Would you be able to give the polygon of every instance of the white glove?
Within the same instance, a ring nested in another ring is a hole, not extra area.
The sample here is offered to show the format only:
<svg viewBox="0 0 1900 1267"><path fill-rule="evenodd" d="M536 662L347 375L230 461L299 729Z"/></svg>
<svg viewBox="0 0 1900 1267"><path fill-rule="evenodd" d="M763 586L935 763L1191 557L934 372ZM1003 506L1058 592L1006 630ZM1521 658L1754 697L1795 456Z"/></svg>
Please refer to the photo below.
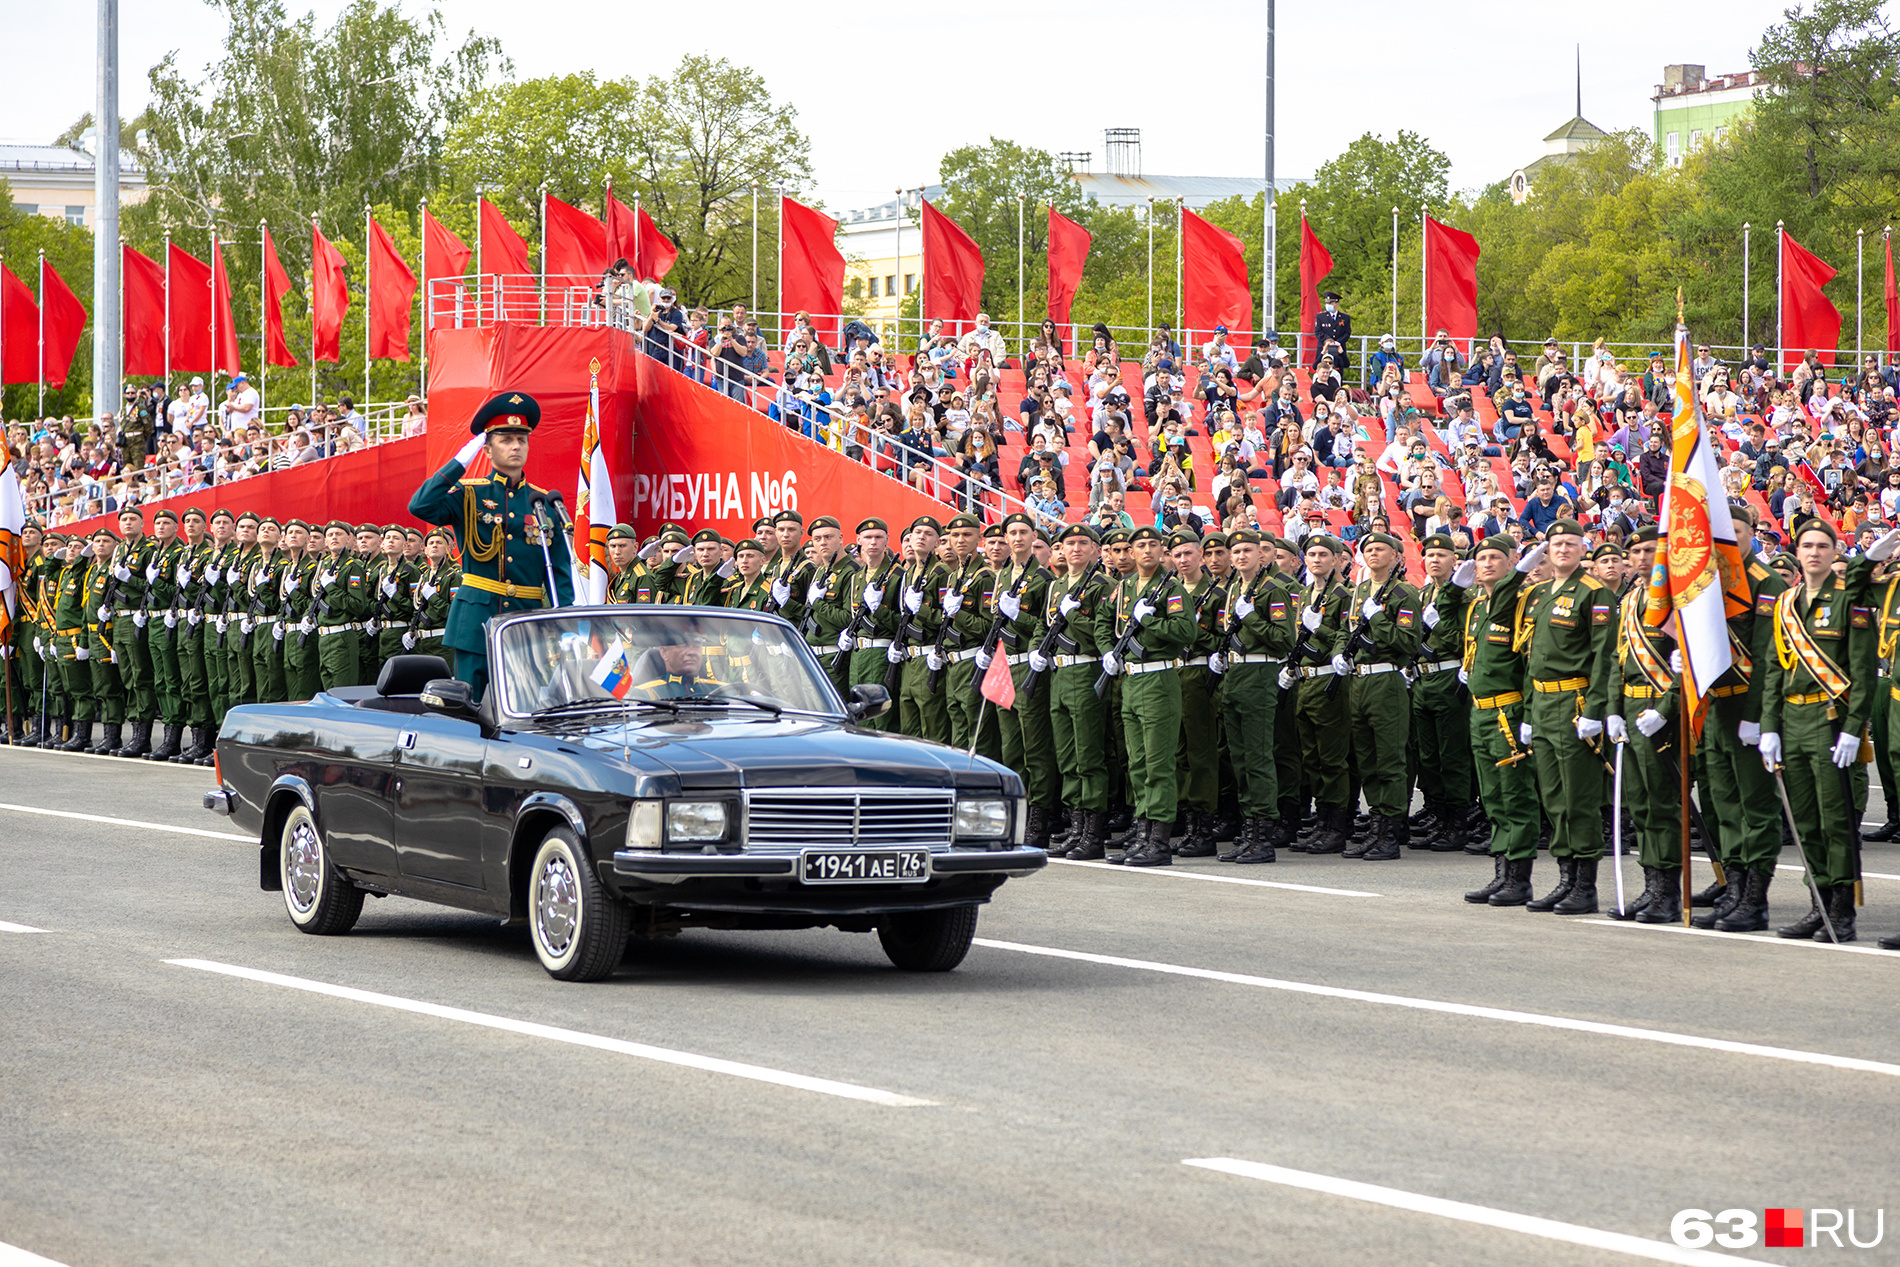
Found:
<svg viewBox="0 0 1900 1267"><path fill-rule="evenodd" d="M979 670L986 670L991 666L993 656L988 652L979 650L975 660Z"/></svg>
<svg viewBox="0 0 1900 1267"><path fill-rule="evenodd" d="M886 649L886 658L888 663L895 664L901 663L906 659L903 649L894 644Z"/></svg>
<svg viewBox="0 0 1900 1267"><path fill-rule="evenodd" d="M1878 561L1883 561L1892 555L1897 547L1900 547L1900 529L1895 529L1882 536L1866 550L1868 558Z"/></svg>
<svg viewBox="0 0 1900 1267"><path fill-rule="evenodd" d="M1121 658L1112 650L1103 654L1102 661L1103 671L1111 677L1119 675L1123 666Z"/></svg>
<svg viewBox="0 0 1900 1267"><path fill-rule="evenodd" d="M964 600L960 590L953 587L946 592L943 599L943 610L946 618L953 618L959 613Z"/></svg>
<svg viewBox="0 0 1900 1267"><path fill-rule="evenodd" d="M784 580L775 580L770 587L771 598L775 605L781 607L790 600L790 587Z"/></svg>
<svg viewBox="0 0 1900 1267"><path fill-rule="evenodd" d="M1232 610L1236 619L1244 620L1256 610L1256 604L1248 597L1243 595L1236 599Z"/></svg>
<svg viewBox="0 0 1900 1267"><path fill-rule="evenodd" d="M255 627L255 620L249 615L240 616L239 622L240 632L245 635L253 634Z"/></svg>
<svg viewBox="0 0 1900 1267"><path fill-rule="evenodd" d="M228 617L224 615L218 615L213 618L213 622L218 633L221 635L225 632L228 624Z"/></svg>
<svg viewBox="0 0 1900 1267"><path fill-rule="evenodd" d="M316 627L313 615L306 614L298 626L299 632L307 635L314 632Z"/></svg>
<svg viewBox="0 0 1900 1267"><path fill-rule="evenodd" d="M102 605L97 610L97 617L100 622L104 622L111 619L111 610L109 606Z"/></svg>
<svg viewBox="0 0 1900 1267"><path fill-rule="evenodd" d="M1131 612L1131 618L1135 624L1139 625L1145 622L1155 614L1156 609L1152 600L1145 597L1137 601Z"/></svg>
<svg viewBox="0 0 1900 1267"><path fill-rule="evenodd" d="M1008 620L1015 621L1019 616L1021 608L1021 599L1019 595L1006 592L998 595L995 601L998 609Z"/></svg>
<svg viewBox="0 0 1900 1267"><path fill-rule="evenodd" d="M1211 674L1220 675L1226 671L1227 665L1225 656L1219 653L1214 653L1209 656L1208 668Z"/></svg>
<svg viewBox="0 0 1900 1267"><path fill-rule="evenodd" d="M881 605L881 601L885 591L885 586L877 584L867 584L862 593L864 604L868 611L876 611Z"/></svg>
<svg viewBox="0 0 1900 1267"><path fill-rule="evenodd" d="M147 627L148 621L148 613L142 609L134 612L133 619L135 627L142 629Z"/></svg>
<svg viewBox="0 0 1900 1267"><path fill-rule="evenodd" d="M203 618L202 613L198 608L191 608L187 610L187 621L190 626L195 627L201 623Z"/></svg>
<svg viewBox="0 0 1900 1267"><path fill-rule="evenodd" d="M1836 740L1831 753L1831 759L1838 768L1845 769L1857 762L1860 743L1859 735L1843 733Z"/></svg>
<svg viewBox="0 0 1900 1267"><path fill-rule="evenodd" d="M1461 666L1458 671L1458 679L1462 687L1463 686L1469 687L1469 672Z"/></svg>
<svg viewBox="0 0 1900 1267"><path fill-rule="evenodd" d="M1364 619L1369 620L1373 619L1383 610L1380 604L1373 598L1368 598L1362 605L1361 612Z"/></svg>
<svg viewBox="0 0 1900 1267"><path fill-rule="evenodd" d="M327 589L334 583L338 575L334 570L330 572L318 573L317 582L319 589Z"/></svg>
<svg viewBox="0 0 1900 1267"><path fill-rule="evenodd" d="M145 577L148 585L155 582L160 571L159 565L154 560L144 571Z"/></svg>
<svg viewBox="0 0 1900 1267"><path fill-rule="evenodd" d="M1645 709L1636 719L1636 729L1646 737L1652 737L1666 725L1666 719L1656 709Z"/></svg>
<svg viewBox="0 0 1900 1267"><path fill-rule="evenodd" d="M1539 543L1519 560L1515 569L1518 573L1527 575L1535 570L1544 559L1547 553L1547 544Z"/></svg>
<svg viewBox="0 0 1900 1267"><path fill-rule="evenodd" d="M175 629L176 625L176 614L172 609L166 609L163 614L163 619L164 627L168 629Z"/></svg>
<svg viewBox="0 0 1900 1267"><path fill-rule="evenodd" d="M423 584L420 589L421 598L425 601L433 599L440 590L433 582Z"/></svg>
<svg viewBox="0 0 1900 1267"><path fill-rule="evenodd" d="M677 565L683 565L689 562L693 557L694 551L692 546L688 545L675 552L672 557L672 562Z"/></svg>
<svg viewBox="0 0 1900 1267"><path fill-rule="evenodd" d="M914 615L919 612L924 600L924 591L918 587L904 591L903 602L906 609Z"/></svg>
<svg viewBox="0 0 1900 1267"><path fill-rule="evenodd" d="M192 573L189 564L182 562L177 565L175 572L176 584L182 586L190 584Z"/></svg>
<svg viewBox="0 0 1900 1267"><path fill-rule="evenodd" d="M853 640L851 634L847 632L841 632L837 640L836 645L837 650L841 652L847 652L853 649Z"/></svg>
<svg viewBox="0 0 1900 1267"><path fill-rule="evenodd" d="M825 595L827 587L825 582L821 580L815 580L808 585L805 597L805 602L807 606L814 604Z"/></svg>
<svg viewBox="0 0 1900 1267"><path fill-rule="evenodd" d="M1765 732L1760 735L1759 742L1760 754L1765 767L1772 773L1781 763L1783 754L1780 734L1776 732Z"/></svg>
<svg viewBox="0 0 1900 1267"><path fill-rule="evenodd" d="M722 578L729 578L736 569L736 560L727 560L717 571L717 575Z"/></svg>
<svg viewBox="0 0 1900 1267"><path fill-rule="evenodd" d="M239 583L242 574L241 567L233 566L226 570L225 577L227 582L233 584Z"/></svg>
<svg viewBox="0 0 1900 1267"><path fill-rule="evenodd" d="M1322 622L1322 615L1317 608L1308 607L1302 611L1301 622L1305 629L1311 632L1315 632L1319 629Z"/></svg>
<svg viewBox="0 0 1900 1267"><path fill-rule="evenodd" d="M466 469L470 466L475 458L482 450L485 443L485 438L481 436L474 436L457 453L455 460Z"/></svg>
<svg viewBox="0 0 1900 1267"><path fill-rule="evenodd" d="M1471 560L1465 560L1460 563L1454 571L1451 577L1451 584L1461 589L1467 589L1475 580L1476 564Z"/></svg>
<svg viewBox="0 0 1900 1267"><path fill-rule="evenodd" d="M397 580L392 576L384 579L381 583L380 587L382 594L386 597L393 597L397 589Z"/></svg>
<svg viewBox="0 0 1900 1267"><path fill-rule="evenodd" d="M1029 658L1028 662L1032 670L1038 673L1045 672L1049 666L1049 659L1039 649L1032 649L1029 653Z"/></svg>
<svg viewBox="0 0 1900 1267"><path fill-rule="evenodd" d="M940 672L944 666L943 657L933 648L926 652L926 662L930 672Z"/></svg>
<svg viewBox="0 0 1900 1267"><path fill-rule="evenodd" d="M1587 741L1602 734L1604 728L1602 722L1585 716L1580 716L1575 719L1575 730L1580 740Z"/></svg>
<svg viewBox="0 0 1900 1267"><path fill-rule="evenodd" d="M1675 650L1671 652L1669 662L1671 670L1680 675L1684 670L1684 662L1682 654L1680 650Z"/></svg>
<svg viewBox="0 0 1900 1267"><path fill-rule="evenodd" d="M658 550L660 544L659 539L655 538L642 546L636 553L636 557L645 560L650 560Z"/></svg>
<svg viewBox="0 0 1900 1267"><path fill-rule="evenodd" d="M1519 739L1520 745L1528 747L1532 740L1533 731L1530 723L1526 722L1521 722L1519 728Z"/></svg>
<svg viewBox="0 0 1900 1267"><path fill-rule="evenodd" d="M1283 667L1278 674L1278 687L1283 690L1289 689L1297 679L1294 670L1289 667Z"/></svg>
<svg viewBox="0 0 1900 1267"><path fill-rule="evenodd" d="M1065 617L1071 616L1081 605L1079 598L1071 592L1064 595L1059 604L1059 614Z"/></svg>
<svg viewBox="0 0 1900 1267"><path fill-rule="evenodd" d="M1738 737L1743 746L1758 746L1761 740L1762 733L1758 722L1743 721L1738 726Z"/></svg>
<svg viewBox="0 0 1900 1267"><path fill-rule="evenodd" d="M82 643L76 643L74 647L74 653L76 660L83 661L89 660L90 654L88 646Z"/></svg>
<svg viewBox="0 0 1900 1267"><path fill-rule="evenodd" d="M1351 676L1352 666L1347 657L1342 654L1337 654L1332 657L1331 666L1339 676Z"/></svg>
<svg viewBox="0 0 1900 1267"><path fill-rule="evenodd" d="M381 626L380 622L373 617L365 622L365 632L371 636L375 636L380 632Z"/></svg>
<svg viewBox="0 0 1900 1267"><path fill-rule="evenodd" d="M1421 616L1422 624L1428 629L1434 629L1440 621L1440 617L1435 605L1424 606Z"/></svg>
<svg viewBox="0 0 1900 1267"><path fill-rule="evenodd" d="M273 624L272 631L273 641L282 642L284 635L284 625L281 620Z"/></svg>
<svg viewBox="0 0 1900 1267"><path fill-rule="evenodd" d="M33 640L33 644L35 652L40 658L44 659L44 649L43 640L36 635Z"/></svg>
<svg viewBox="0 0 1900 1267"><path fill-rule="evenodd" d="M129 581L132 575L129 569L122 565L113 566L112 574L115 578L123 583Z"/></svg>
<svg viewBox="0 0 1900 1267"><path fill-rule="evenodd" d="M208 584L215 583L218 570L214 564L207 564L203 572L203 581Z"/></svg>

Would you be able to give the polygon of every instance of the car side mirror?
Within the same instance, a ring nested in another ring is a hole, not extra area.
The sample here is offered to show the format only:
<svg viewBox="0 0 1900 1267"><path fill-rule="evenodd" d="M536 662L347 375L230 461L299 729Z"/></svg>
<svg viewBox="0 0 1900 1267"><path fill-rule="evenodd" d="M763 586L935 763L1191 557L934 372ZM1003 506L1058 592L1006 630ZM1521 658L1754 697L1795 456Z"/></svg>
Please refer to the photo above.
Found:
<svg viewBox="0 0 1900 1267"><path fill-rule="evenodd" d="M480 723L481 718L471 685L458 679L442 678L429 681L419 695L420 702L429 710L463 720Z"/></svg>
<svg viewBox="0 0 1900 1267"><path fill-rule="evenodd" d="M853 721L864 721L878 717L888 712L891 706L890 694L883 685L874 683L860 683L851 688L851 699L847 706L847 713Z"/></svg>

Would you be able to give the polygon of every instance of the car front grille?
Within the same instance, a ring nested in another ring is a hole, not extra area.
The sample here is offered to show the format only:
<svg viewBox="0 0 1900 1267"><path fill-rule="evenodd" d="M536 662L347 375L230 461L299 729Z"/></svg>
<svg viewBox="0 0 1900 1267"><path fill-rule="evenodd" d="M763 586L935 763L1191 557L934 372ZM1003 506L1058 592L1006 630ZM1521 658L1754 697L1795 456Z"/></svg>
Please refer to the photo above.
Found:
<svg viewBox="0 0 1900 1267"><path fill-rule="evenodd" d="M948 789L905 789L890 791L878 789L771 789L746 793L747 846L762 848L863 848L948 846L951 842L954 814L954 792Z"/></svg>

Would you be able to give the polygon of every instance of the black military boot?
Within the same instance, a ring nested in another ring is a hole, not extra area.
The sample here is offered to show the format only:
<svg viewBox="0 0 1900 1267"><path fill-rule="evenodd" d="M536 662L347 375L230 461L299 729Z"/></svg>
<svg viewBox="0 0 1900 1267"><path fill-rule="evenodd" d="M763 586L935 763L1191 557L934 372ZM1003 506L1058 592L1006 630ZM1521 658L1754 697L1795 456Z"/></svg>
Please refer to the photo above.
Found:
<svg viewBox="0 0 1900 1267"><path fill-rule="evenodd" d="M1862 839L1866 841L1883 842L1894 839L1896 835L1900 833L1900 822L1889 816L1887 821L1879 828L1863 833Z"/></svg>
<svg viewBox="0 0 1900 1267"><path fill-rule="evenodd" d="M1376 840L1362 855L1362 859L1368 861L1378 861L1395 860L1401 858L1406 824L1403 816L1383 816L1375 825Z"/></svg>
<svg viewBox="0 0 1900 1267"><path fill-rule="evenodd" d="M178 754L179 748L181 727L171 723L164 723L160 744L144 755L146 760L157 762L167 762Z"/></svg>
<svg viewBox="0 0 1900 1267"><path fill-rule="evenodd" d="M1900 950L1900 933L1878 939L1877 946L1887 950Z"/></svg>
<svg viewBox="0 0 1900 1267"><path fill-rule="evenodd" d="M1462 824L1463 814L1453 807L1447 805L1442 807L1438 825L1431 838L1421 846L1433 852L1447 853L1462 851L1468 846L1469 838Z"/></svg>
<svg viewBox="0 0 1900 1267"><path fill-rule="evenodd" d="M1349 859L1359 859L1364 857L1370 849L1381 843L1386 832L1386 820L1381 816L1371 816L1362 835L1357 832L1342 851L1342 856Z"/></svg>
<svg viewBox="0 0 1900 1267"><path fill-rule="evenodd" d="M89 721L78 721L73 723L71 737L58 747L61 752L81 752L91 750L93 722Z"/></svg>
<svg viewBox="0 0 1900 1267"><path fill-rule="evenodd" d="M1834 936L1830 940L1828 928L1824 926L1813 935L1814 940L1826 942L1831 940L1843 944L1857 940L1855 896L1853 883L1833 887L1830 891L1827 908Z"/></svg>
<svg viewBox="0 0 1900 1267"><path fill-rule="evenodd" d="M1569 896L1575 883L1576 863L1575 858L1563 858L1557 860L1560 876L1559 883L1542 897L1525 902L1528 911L1549 912L1560 902Z"/></svg>
<svg viewBox="0 0 1900 1267"><path fill-rule="evenodd" d="M1247 849L1256 837L1256 821L1252 819L1243 819L1228 848L1217 852L1217 861L1231 863L1236 861L1239 854ZM1265 823L1270 820L1260 820Z"/></svg>
<svg viewBox="0 0 1900 1267"><path fill-rule="evenodd" d="M1531 879L1535 859L1506 860L1504 884L1490 895L1486 904L1496 907L1521 906L1528 904L1532 896Z"/></svg>
<svg viewBox="0 0 1900 1267"><path fill-rule="evenodd" d="M1713 926L1719 931L1734 932L1764 931L1768 926L1768 907L1766 894L1773 878L1773 870L1759 871L1752 870L1739 877L1731 872L1730 883L1731 890L1739 888L1742 894L1730 909L1716 920Z"/></svg>
<svg viewBox="0 0 1900 1267"><path fill-rule="evenodd" d="M1691 905L1701 906L1704 894L1715 894L1708 908L1692 916L1690 922L1691 927L1702 929L1713 928L1717 922L1733 911L1743 898L1746 887L1746 873L1739 870L1728 870L1726 883L1712 885L1695 895Z"/></svg>
<svg viewBox="0 0 1900 1267"><path fill-rule="evenodd" d="M1050 812L1044 807L1031 804L1027 809L1025 836L1025 846L1048 850L1051 842Z"/></svg>
<svg viewBox="0 0 1900 1267"><path fill-rule="evenodd" d="M1465 892L1464 899L1467 903L1483 904L1488 902L1492 895L1498 892L1506 884L1506 861L1502 853L1493 855L1494 865L1494 874L1491 881L1479 889Z"/></svg>
<svg viewBox="0 0 1900 1267"><path fill-rule="evenodd" d="M65 740L69 723L66 718L55 714L48 718L38 746L43 749L57 749L62 746Z"/></svg>
<svg viewBox="0 0 1900 1267"><path fill-rule="evenodd" d="M1262 818L1247 820L1243 827L1244 843L1234 860L1238 864L1262 864L1275 862L1277 857L1275 840L1278 833L1272 820Z"/></svg>
<svg viewBox="0 0 1900 1267"><path fill-rule="evenodd" d="M1128 855L1143 845L1147 834L1148 821L1141 819L1134 819L1124 833L1118 843L1110 843L1106 848L1119 848L1122 852L1116 856L1106 856L1104 860L1113 865L1120 865L1126 862Z"/></svg>
<svg viewBox="0 0 1900 1267"><path fill-rule="evenodd" d="M1174 850L1175 857L1192 858L1215 856L1218 850L1214 837L1215 816L1207 811L1189 810L1188 815L1189 829L1186 837Z"/></svg>
<svg viewBox="0 0 1900 1267"><path fill-rule="evenodd" d="M1636 916L1637 922L1654 925L1675 924L1680 923L1682 915L1680 894L1682 877L1680 868L1655 868L1656 876L1652 886L1645 888L1651 897L1644 910Z"/></svg>
<svg viewBox="0 0 1900 1267"><path fill-rule="evenodd" d="M1218 808L1218 812L1214 817L1210 838L1217 844L1223 842L1237 842L1244 823L1237 803L1232 801L1222 801Z"/></svg>
<svg viewBox="0 0 1900 1267"><path fill-rule="evenodd" d="M1569 894L1553 908L1554 914L1567 915L1596 913L1599 909L1596 882L1599 858L1574 859L1573 886ZM1680 918L1679 907L1676 918Z"/></svg>
<svg viewBox="0 0 1900 1267"><path fill-rule="evenodd" d="M1116 835L1129 831L1134 821L1132 808L1128 803L1124 802L1116 805L1107 818L1107 834Z"/></svg>
<svg viewBox="0 0 1900 1267"><path fill-rule="evenodd" d="M88 750L94 755L113 755L123 744L123 723L101 723L102 738L99 744Z"/></svg>
<svg viewBox="0 0 1900 1267"><path fill-rule="evenodd" d="M1699 909L1717 906L1728 893L1729 885L1713 881L1709 886L1692 896L1692 906Z"/></svg>
<svg viewBox="0 0 1900 1267"><path fill-rule="evenodd" d="M1321 806L1316 810L1319 829L1307 844L1306 851L1311 854L1323 854L1340 853L1346 850L1348 833L1352 825L1352 811L1346 807L1331 807Z"/></svg>
<svg viewBox="0 0 1900 1267"><path fill-rule="evenodd" d="M1657 880L1653 873L1655 868L1643 867L1645 883L1641 893L1629 898L1621 911L1613 906L1604 913L1611 919L1623 921L1634 920L1647 909L1655 896Z"/></svg>
<svg viewBox="0 0 1900 1267"><path fill-rule="evenodd" d="M135 759L143 757L150 749L150 737L151 723L148 719L129 723L130 735L126 743L114 754L122 758Z"/></svg>
<svg viewBox="0 0 1900 1267"><path fill-rule="evenodd" d="M1172 825L1166 822L1137 820L1137 829L1144 829L1139 843L1127 852L1123 860L1125 865L1133 867L1151 867L1172 865L1173 855L1169 847L1169 835Z"/></svg>
<svg viewBox="0 0 1900 1267"><path fill-rule="evenodd" d="M1811 903L1810 911L1794 923L1776 930L1779 937L1786 939L1810 939L1823 928L1824 922L1821 906L1821 890L1811 886L1809 890Z"/></svg>

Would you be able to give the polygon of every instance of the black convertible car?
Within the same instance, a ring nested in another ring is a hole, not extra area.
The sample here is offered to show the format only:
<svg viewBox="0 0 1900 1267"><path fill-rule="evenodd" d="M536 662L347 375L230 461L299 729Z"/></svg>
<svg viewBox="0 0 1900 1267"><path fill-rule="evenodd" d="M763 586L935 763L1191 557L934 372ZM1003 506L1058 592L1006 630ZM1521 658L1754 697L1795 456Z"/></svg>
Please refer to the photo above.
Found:
<svg viewBox="0 0 1900 1267"><path fill-rule="evenodd" d="M1012 770L948 747L855 726L891 706L882 686L861 685L843 702L794 628L775 616L697 607L616 606L523 613L488 625L491 685L478 705L436 656L399 656L387 662L375 687L338 688L299 704L241 706L229 711L216 746L220 786L204 803L259 834L261 888L281 892L292 924L306 933L343 934L358 920L365 894L398 894L525 922L542 965L559 980L594 980L612 973L631 933L666 936L690 927L876 931L892 962L909 971L947 971L963 959L974 933L977 908L1007 879L1045 866L1044 851L1024 846L1023 786Z"/></svg>

